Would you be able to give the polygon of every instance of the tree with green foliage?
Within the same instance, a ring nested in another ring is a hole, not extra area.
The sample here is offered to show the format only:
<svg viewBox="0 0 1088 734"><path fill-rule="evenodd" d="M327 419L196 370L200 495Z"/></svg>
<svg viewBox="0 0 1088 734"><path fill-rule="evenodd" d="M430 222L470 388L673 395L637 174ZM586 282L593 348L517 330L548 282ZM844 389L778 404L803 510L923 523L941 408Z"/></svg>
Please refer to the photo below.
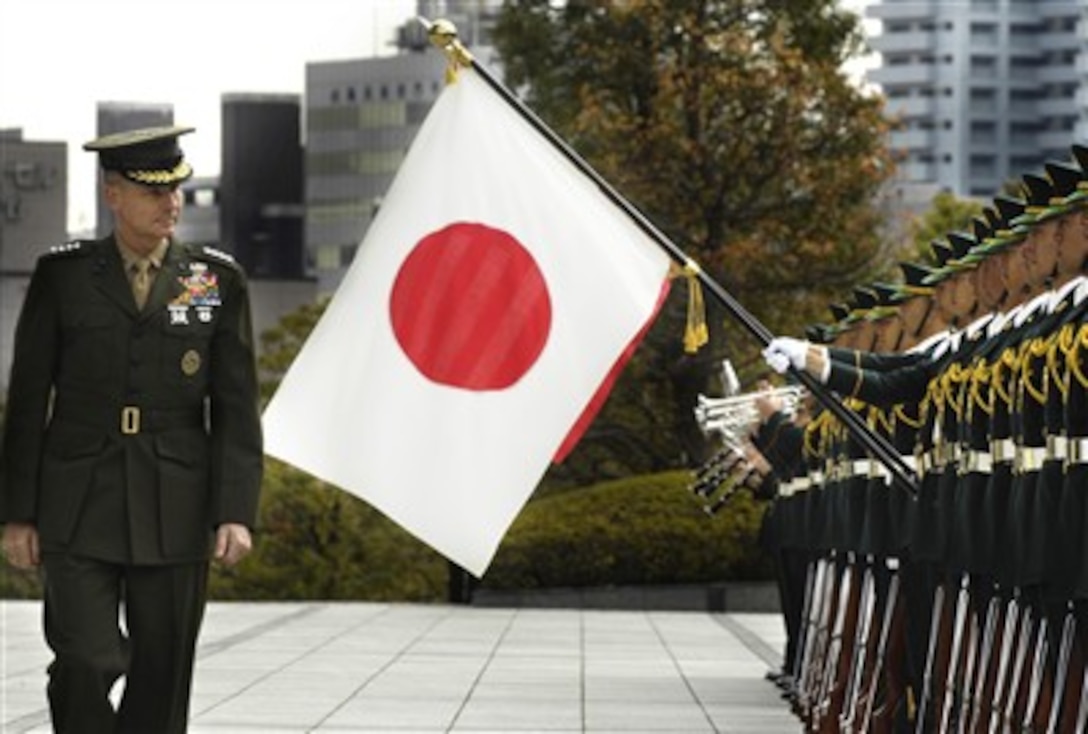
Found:
<svg viewBox="0 0 1088 734"><path fill-rule="evenodd" d="M942 191L934 196L928 209L909 223L908 260L935 265L935 260L930 243L936 240L943 240L948 233L956 231L970 232L972 220L982 214L984 204L972 199L962 199L947 191Z"/></svg>
<svg viewBox="0 0 1088 734"><path fill-rule="evenodd" d="M858 16L839 9L836 0L633 0L629 2L569 2L559 7L545 0L516 0L505 5L494 34L510 87L526 90L527 103L696 262L774 332L795 333L816 320L830 302L888 263L879 235L878 193L894 169L884 143L885 123L880 99L862 91L845 76L841 64L861 51L862 36ZM580 449L552 479L575 482L654 470L700 460L708 448L691 415L698 394L713 389L721 358L729 353L745 378L762 369L756 341L731 322L723 310L711 304L712 345L695 356L683 353L680 344L686 305L679 286Z"/></svg>

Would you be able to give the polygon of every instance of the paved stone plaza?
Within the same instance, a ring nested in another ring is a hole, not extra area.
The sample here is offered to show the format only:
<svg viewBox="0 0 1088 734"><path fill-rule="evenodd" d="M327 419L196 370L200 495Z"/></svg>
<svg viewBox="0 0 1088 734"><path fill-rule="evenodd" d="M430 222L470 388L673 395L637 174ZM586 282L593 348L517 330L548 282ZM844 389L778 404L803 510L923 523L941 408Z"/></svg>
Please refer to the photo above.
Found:
<svg viewBox="0 0 1088 734"><path fill-rule="evenodd" d="M638 732L767 734L800 732L801 727L764 673L778 663L784 639L781 618L775 614L505 608L369 603L214 603L209 606L198 656L190 732L194 734L273 734L279 732L430 733L445 732ZM44 689L48 652L40 638L40 603L0 601L0 730L8 734L50 732Z"/></svg>

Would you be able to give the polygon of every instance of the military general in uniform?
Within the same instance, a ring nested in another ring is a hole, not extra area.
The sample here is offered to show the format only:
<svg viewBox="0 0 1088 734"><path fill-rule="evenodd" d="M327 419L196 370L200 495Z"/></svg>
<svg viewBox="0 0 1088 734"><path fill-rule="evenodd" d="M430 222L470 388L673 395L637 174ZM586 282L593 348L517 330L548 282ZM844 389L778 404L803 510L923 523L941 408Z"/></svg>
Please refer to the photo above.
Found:
<svg viewBox="0 0 1088 734"><path fill-rule="evenodd" d="M99 154L104 197L113 215L114 231L104 239L69 243L39 258L18 320L3 439L0 505L5 557L16 568L41 568L44 596L44 634L53 655L46 689L56 732L162 734L186 731L196 641L203 616L209 559L233 565L250 551L262 473L262 449L254 349L246 276L227 254L174 240L182 203L180 184L193 173L178 144L193 128L161 127L108 135L83 146Z"/></svg>

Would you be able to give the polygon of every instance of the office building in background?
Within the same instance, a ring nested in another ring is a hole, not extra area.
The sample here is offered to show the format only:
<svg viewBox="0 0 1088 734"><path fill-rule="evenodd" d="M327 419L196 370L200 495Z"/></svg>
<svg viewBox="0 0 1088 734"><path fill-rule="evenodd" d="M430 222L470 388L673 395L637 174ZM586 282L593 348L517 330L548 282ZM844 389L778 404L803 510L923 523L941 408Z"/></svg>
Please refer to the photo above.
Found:
<svg viewBox="0 0 1088 734"><path fill-rule="evenodd" d="M880 31L869 42L880 55L880 64L866 73L867 80L879 87L887 98L887 115L898 123L889 140L899 158L901 183L947 190L961 197L990 198L1026 173L1041 169L1046 160L1069 160L1070 146L1088 133L1085 111L1088 98L1088 65L1084 64L1088 41L1080 28L1088 8L1088 0L961 0L954 2L931 0L873 0L866 9L866 17L880 21Z"/></svg>
<svg viewBox="0 0 1088 734"><path fill-rule="evenodd" d="M66 242L67 202L67 143L26 140L19 129L0 129L0 397L6 389L11 362L14 331L31 273L39 256L50 248Z"/></svg>

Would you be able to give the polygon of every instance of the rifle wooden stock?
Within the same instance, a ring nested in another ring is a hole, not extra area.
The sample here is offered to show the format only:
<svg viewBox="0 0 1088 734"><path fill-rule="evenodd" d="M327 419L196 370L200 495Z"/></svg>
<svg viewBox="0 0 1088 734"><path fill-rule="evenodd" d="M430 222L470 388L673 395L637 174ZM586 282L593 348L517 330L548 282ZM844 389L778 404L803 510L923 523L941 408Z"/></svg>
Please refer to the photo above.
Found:
<svg viewBox="0 0 1088 734"><path fill-rule="evenodd" d="M1060 734L1074 734L1085 731L1084 724L1078 721L1081 684L1082 677L1088 672L1084 652L1083 641L1078 637L1077 629L1084 629L1076 624L1076 611L1070 611L1074 618L1074 632L1065 684L1060 692L1063 700L1059 717L1054 731Z"/></svg>
<svg viewBox="0 0 1088 734"><path fill-rule="evenodd" d="M979 653L978 668L971 697L971 705L965 715L966 732L983 732L990 713L991 701L996 685L998 666L994 664L994 652L1003 641L998 632L1002 614L1000 598L995 595L988 601L983 624L982 646Z"/></svg>
<svg viewBox="0 0 1088 734"><path fill-rule="evenodd" d="M804 658L810 634L810 628L813 606L816 602L816 587L819 582L820 558L807 564L803 598L798 637L795 643L794 653L789 672L792 680L792 684L788 692L794 700L791 705L795 702L804 666Z"/></svg>
<svg viewBox="0 0 1088 734"><path fill-rule="evenodd" d="M928 734L927 725L929 710L933 705L934 680L940 673L938 657L942 656L941 635L944 626L943 621L946 616L946 591L944 585L940 584L935 588L932 608L930 629L920 702L916 720L916 734Z"/></svg>
<svg viewBox="0 0 1088 734"><path fill-rule="evenodd" d="M1022 710L1021 700L1026 697L1021 690L1021 681L1026 662L1031 653L1034 627L1033 614L1031 608L1027 607L1023 612L1019 635L1016 649L1012 663L1011 677L1003 706L1000 712L998 723L990 728L994 732L1003 731L1007 728L1011 729L1019 711Z"/></svg>
<svg viewBox="0 0 1088 734"><path fill-rule="evenodd" d="M987 730L988 734L997 734L1000 730L1008 689L1012 685L1009 679L1014 660L1016 644L1020 636L1021 615L1018 597L1014 594L1007 603L1002 627L1000 652L997 667L994 674L994 692L989 704L989 713Z"/></svg>
<svg viewBox="0 0 1088 734"><path fill-rule="evenodd" d="M853 647L849 669L846 674L846 686L841 711L839 717L839 731L849 732L854 730L858 717L858 705L860 692L872 666L871 660L873 652L872 636L874 632L873 618L875 613L877 598L875 571L871 559L865 569L857 617Z"/></svg>
<svg viewBox="0 0 1088 734"><path fill-rule="evenodd" d="M905 635L906 613L905 602L900 596L900 577L896 572L890 579L881 631L872 672L867 681L867 689L862 695L862 712L859 731L877 734L891 734L894 727L895 716L904 697L906 682L903 675L904 654L906 649L906 639ZM881 687L883 681L883 699L879 708L874 709L876 699Z"/></svg>
<svg viewBox="0 0 1088 734"><path fill-rule="evenodd" d="M807 723L811 723L814 708L819 699L819 690L831 635L831 625L835 613L837 596L841 581L834 559L830 558L825 561L824 581L820 607L810 656L806 663L803 685L799 693L798 708L801 718Z"/></svg>
<svg viewBox="0 0 1088 734"><path fill-rule="evenodd" d="M851 650L846 641L852 639L855 631L860 593L860 584L856 583L857 566L851 561L844 568L840 585L834 626L830 640L817 703L813 711L812 730L821 734L835 734L845 692L844 671L848 672Z"/></svg>
<svg viewBox="0 0 1088 734"><path fill-rule="evenodd" d="M1086 664L1083 671L1080 689L1080 694L1077 707L1075 719L1074 732L1083 732L1088 730L1088 664Z"/></svg>
<svg viewBox="0 0 1088 734"><path fill-rule="evenodd" d="M953 624L951 631L951 645L943 678L944 682L935 699L935 711L940 711L937 730L941 734L947 734L952 724L952 717L961 678L962 664L962 657L964 650L964 637L967 633L968 619L970 612L969 580L964 576L961 580L960 588L957 594Z"/></svg>
<svg viewBox="0 0 1088 734"><path fill-rule="evenodd" d="M969 721L972 707L975 679L978 672L978 659L982 642L980 638L982 634L981 628L982 622L972 608L972 603L968 609L967 632L967 642L961 663L962 669L962 681L954 690L958 696L958 709L955 714L956 732L964 732Z"/></svg>
<svg viewBox="0 0 1088 734"><path fill-rule="evenodd" d="M1035 730L1035 717L1039 707L1045 682L1046 668L1049 646L1049 621L1046 616L1041 614L1035 638L1031 672L1028 682L1027 690L1020 716L1020 727L1022 731L1030 732Z"/></svg>
<svg viewBox="0 0 1088 734"><path fill-rule="evenodd" d="M1046 732L1059 732L1065 697L1076 630L1076 621L1074 612L1071 603L1064 619L1061 639L1058 652L1058 657L1053 679L1053 684Z"/></svg>

